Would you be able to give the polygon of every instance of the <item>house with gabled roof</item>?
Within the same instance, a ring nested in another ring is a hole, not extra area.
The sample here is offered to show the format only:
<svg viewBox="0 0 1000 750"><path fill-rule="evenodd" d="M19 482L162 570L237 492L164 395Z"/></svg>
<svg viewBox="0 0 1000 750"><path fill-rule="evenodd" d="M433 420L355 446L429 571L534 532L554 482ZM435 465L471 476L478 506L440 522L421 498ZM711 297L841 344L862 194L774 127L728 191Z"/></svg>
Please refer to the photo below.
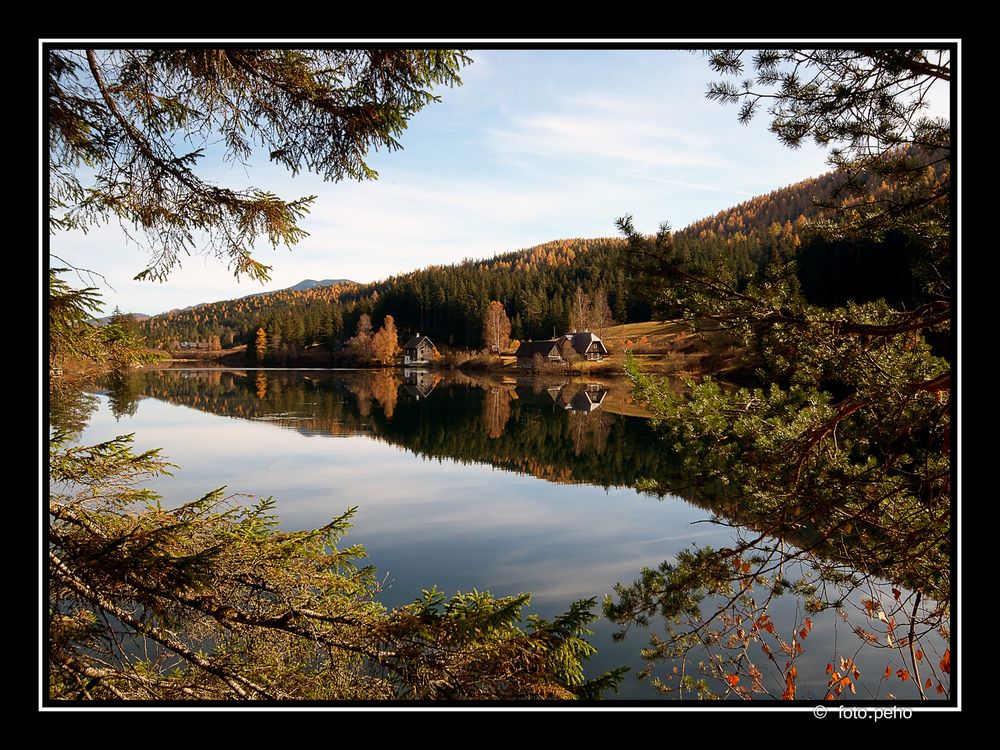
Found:
<svg viewBox="0 0 1000 750"><path fill-rule="evenodd" d="M436 348L433 343L427 336L422 336L418 331L411 339L407 341L403 348L403 365L413 365L428 364L436 355Z"/></svg>
<svg viewBox="0 0 1000 750"><path fill-rule="evenodd" d="M540 356L544 362L555 363L564 363L570 351L589 361L600 361L610 352L599 336L589 331L573 331L557 338L537 341L530 341L522 343L515 354L518 367L533 367L536 355Z"/></svg>
<svg viewBox="0 0 1000 750"><path fill-rule="evenodd" d="M592 332L585 330L579 332L575 331L565 334L558 339L560 346L568 342L575 352L588 361L601 361L609 352L601 338Z"/></svg>
<svg viewBox="0 0 1000 750"><path fill-rule="evenodd" d="M522 342L515 353L516 360L519 367L534 367L536 355L544 362L553 363L560 363L564 361L560 351L560 339L550 339L546 340Z"/></svg>

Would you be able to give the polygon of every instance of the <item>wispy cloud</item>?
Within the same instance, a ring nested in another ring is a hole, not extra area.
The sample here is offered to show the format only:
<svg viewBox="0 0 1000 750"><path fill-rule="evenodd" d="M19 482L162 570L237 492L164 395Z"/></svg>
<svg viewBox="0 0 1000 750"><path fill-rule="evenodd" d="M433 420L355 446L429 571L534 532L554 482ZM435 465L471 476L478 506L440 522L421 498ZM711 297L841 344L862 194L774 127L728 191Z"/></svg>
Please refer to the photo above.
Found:
<svg viewBox="0 0 1000 750"><path fill-rule="evenodd" d="M593 102L579 103L563 112L552 112L533 116L514 118L508 128L490 129L489 134L492 145L500 154L530 154L548 160L571 160L579 166L599 162L612 162L624 167L660 168L664 167L719 168L727 161L710 150L702 139L683 135L673 128L661 126L649 111L637 111L633 108L614 109L609 101L603 101L595 106Z"/></svg>

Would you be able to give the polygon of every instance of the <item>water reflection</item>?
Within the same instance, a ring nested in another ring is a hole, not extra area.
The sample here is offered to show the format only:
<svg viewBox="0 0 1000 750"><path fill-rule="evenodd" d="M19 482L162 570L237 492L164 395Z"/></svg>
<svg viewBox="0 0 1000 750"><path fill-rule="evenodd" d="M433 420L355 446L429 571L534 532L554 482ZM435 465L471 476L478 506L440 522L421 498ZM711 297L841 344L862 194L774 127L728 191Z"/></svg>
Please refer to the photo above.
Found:
<svg viewBox="0 0 1000 750"><path fill-rule="evenodd" d="M674 468L670 454L658 449L646 420L613 412L627 403L628 385L623 381L599 383L562 381L553 383L534 378L473 376L415 369L354 371L220 370L165 370L148 370L138 384L139 394L221 415L266 422L311 435L337 436L366 435L398 445L422 457L482 463L557 482L594 484L603 487L633 487L637 477L658 477Z"/></svg>
<svg viewBox="0 0 1000 750"><path fill-rule="evenodd" d="M747 543L741 560L768 559L791 581L791 557L800 550L848 580L853 574L844 551L878 539L877 530L858 522L836 536L823 535L794 508L784 508L781 517L750 502L722 478L692 486L683 447L663 445L647 419L639 418L626 383L443 374L433 370L333 371L241 370L150 370L104 390L114 420L135 420L125 429L117 422L96 425L97 440L132 430L181 466L181 490L173 483L164 494L194 496L221 484L279 498L282 522L290 528L318 527L349 505L362 505L353 537L367 547L378 570L388 571L386 603L398 605L432 584L448 592L478 587L502 596L532 590L543 614L562 611L569 600L604 594L616 583L632 581L642 568L677 562L695 542L734 549L741 543L728 529L696 524L711 514L740 529ZM824 666L844 653L843 642L859 647L874 634L885 644L886 628L878 613L901 623L903 610L913 608L913 595L885 583L845 600L845 608L858 607L862 633L832 610L812 617L805 656L796 655L800 696L822 697L829 681ZM781 639L766 641L773 650L789 649L805 624L800 596L772 597L766 588L756 601L767 609L730 609L716 621L714 654L728 639L739 645L764 613L774 620ZM611 644L611 624L598 624L596 672L630 661L638 669L640 643ZM895 656L856 657L860 672L869 677L904 665L906 647L890 632ZM757 655L767 691L780 696L788 667ZM67 423L78 423L91 404L57 404ZM893 692L900 697L917 697L913 680L894 679ZM947 645L939 637L926 651L940 661ZM863 695L884 697L885 685L864 689ZM880 575L883 561L873 556L868 573ZM662 504L635 493L636 488L662 497ZM649 695L631 683L625 695Z"/></svg>

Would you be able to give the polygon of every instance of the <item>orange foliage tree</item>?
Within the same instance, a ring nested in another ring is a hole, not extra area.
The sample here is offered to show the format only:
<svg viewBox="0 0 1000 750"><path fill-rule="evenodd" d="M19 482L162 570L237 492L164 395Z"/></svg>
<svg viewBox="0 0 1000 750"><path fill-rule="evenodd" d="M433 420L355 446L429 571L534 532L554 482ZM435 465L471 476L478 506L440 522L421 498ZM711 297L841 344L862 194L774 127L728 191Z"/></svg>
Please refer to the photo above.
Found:
<svg viewBox="0 0 1000 750"><path fill-rule="evenodd" d="M372 339L372 355L376 361L383 365L394 364L398 358L401 351L398 342L398 333L392 315L386 315L382 326L376 333Z"/></svg>
<svg viewBox="0 0 1000 750"><path fill-rule="evenodd" d="M483 337L486 348L490 351L497 354L507 349L510 345L511 327L510 321L501 302L495 300L490 302L485 312L483 322Z"/></svg>

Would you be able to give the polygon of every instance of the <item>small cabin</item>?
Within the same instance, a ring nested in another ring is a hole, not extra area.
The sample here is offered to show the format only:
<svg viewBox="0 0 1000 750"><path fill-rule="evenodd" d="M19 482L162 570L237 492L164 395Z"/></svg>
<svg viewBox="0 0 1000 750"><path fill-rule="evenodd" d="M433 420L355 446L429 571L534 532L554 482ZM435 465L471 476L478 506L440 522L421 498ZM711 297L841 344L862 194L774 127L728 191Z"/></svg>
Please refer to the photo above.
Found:
<svg viewBox="0 0 1000 750"><path fill-rule="evenodd" d="M588 361L601 361L609 352L601 338L592 332L586 330L579 332L575 331L564 335L558 340L561 345L568 342L576 353Z"/></svg>
<svg viewBox="0 0 1000 750"><path fill-rule="evenodd" d="M536 355L545 362L556 363L564 362L559 347L560 339L551 339L547 340L522 342L515 353L518 367L534 367Z"/></svg>
<svg viewBox="0 0 1000 750"><path fill-rule="evenodd" d="M427 336L422 336L419 332L408 341L407 341L403 348L403 365L410 365L427 364L433 359L436 354L436 349L433 343Z"/></svg>

